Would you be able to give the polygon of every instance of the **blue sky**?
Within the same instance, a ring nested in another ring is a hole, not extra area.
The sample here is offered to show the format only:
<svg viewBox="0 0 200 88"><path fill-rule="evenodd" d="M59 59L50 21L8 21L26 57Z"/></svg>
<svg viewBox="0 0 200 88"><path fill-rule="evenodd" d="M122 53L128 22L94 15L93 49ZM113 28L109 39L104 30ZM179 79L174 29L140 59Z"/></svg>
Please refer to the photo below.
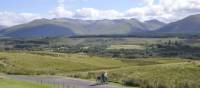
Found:
<svg viewBox="0 0 200 88"><path fill-rule="evenodd" d="M57 4L57 1L55 0L1 0L0 7L0 11L7 11L20 12L24 12L39 13L44 13L50 10L51 9L55 8Z"/></svg>
<svg viewBox="0 0 200 88"><path fill-rule="evenodd" d="M141 0L87 0L89 1L81 0L65 0L65 8L72 11L81 8L94 8L103 10L110 9L114 9L119 11L123 11L128 9L131 8L136 7L140 7L144 5L143 1ZM1 0L0 7L0 11L6 11L23 12L41 13L43 13L48 12L48 11L53 9L54 7L55 9L58 4L56 3L59 1L55 0Z"/></svg>
<svg viewBox="0 0 200 88"><path fill-rule="evenodd" d="M190 15L195 14L200 14L200 0L1 0L0 7L0 25L2 25L11 26L29 22L36 19L47 18L45 19L60 18L73 18L87 20L111 19L126 19L135 18L141 21L143 21L153 19L158 19L158 20L166 22L170 22L178 20Z"/></svg>

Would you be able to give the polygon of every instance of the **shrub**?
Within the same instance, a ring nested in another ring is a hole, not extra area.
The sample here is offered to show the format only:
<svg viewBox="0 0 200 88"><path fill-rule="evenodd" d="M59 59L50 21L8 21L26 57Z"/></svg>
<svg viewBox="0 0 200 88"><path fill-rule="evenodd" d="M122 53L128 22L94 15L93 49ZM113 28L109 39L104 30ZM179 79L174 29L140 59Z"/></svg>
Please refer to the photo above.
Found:
<svg viewBox="0 0 200 88"><path fill-rule="evenodd" d="M127 86L132 86L137 87L141 85L141 81L139 80L138 80L131 78L132 79L127 79L123 80L123 84Z"/></svg>

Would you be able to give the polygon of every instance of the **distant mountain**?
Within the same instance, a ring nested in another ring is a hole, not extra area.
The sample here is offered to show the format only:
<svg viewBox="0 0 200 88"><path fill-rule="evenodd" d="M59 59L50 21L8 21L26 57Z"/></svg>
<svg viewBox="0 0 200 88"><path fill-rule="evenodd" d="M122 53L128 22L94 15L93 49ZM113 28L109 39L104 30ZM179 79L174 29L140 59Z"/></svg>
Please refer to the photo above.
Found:
<svg viewBox="0 0 200 88"><path fill-rule="evenodd" d="M110 20L83 20L67 19L64 18L60 19L54 19L50 21L52 22L59 25L66 27L68 27L74 31L77 35L94 35L111 34L125 34L135 32L139 32L148 31L144 24L135 19L125 20L127 19Z"/></svg>
<svg viewBox="0 0 200 88"><path fill-rule="evenodd" d="M45 19L41 19L35 20L29 23L23 24L8 28L4 30L3 30L2 34L7 36L14 37L50 37L61 36L66 35L64 36L83 35L109 35L118 34L123 35L137 33L146 32L150 30L154 30L164 25L165 24L155 20L151 21L144 22L141 22L135 19L128 19L108 20L82 20L74 19L61 18L57 19L53 19L51 20Z"/></svg>
<svg viewBox="0 0 200 88"><path fill-rule="evenodd" d="M5 27L6 29L6 26L0 25L0 30L4 29Z"/></svg>
<svg viewBox="0 0 200 88"><path fill-rule="evenodd" d="M153 20L149 20L144 22L147 28L151 31L157 30L158 29L164 26L165 24L166 26L166 23L159 21L155 19Z"/></svg>
<svg viewBox="0 0 200 88"><path fill-rule="evenodd" d="M191 33L189 34L194 33L200 33L200 14L196 14L198 15L193 15L185 18L176 22L171 23L165 26L164 26L158 30L154 32L163 33L185 33L183 34L187 33Z"/></svg>

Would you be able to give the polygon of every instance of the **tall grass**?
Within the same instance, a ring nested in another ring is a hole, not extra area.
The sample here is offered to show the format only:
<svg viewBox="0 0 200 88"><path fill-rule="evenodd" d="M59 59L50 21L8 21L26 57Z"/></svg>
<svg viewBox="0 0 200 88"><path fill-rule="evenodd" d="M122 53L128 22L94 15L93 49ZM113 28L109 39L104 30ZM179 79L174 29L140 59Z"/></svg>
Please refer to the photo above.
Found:
<svg viewBox="0 0 200 88"><path fill-rule="evenodd" d="M124 85L137 87L144 88L200 88L200 63L199 61L195 61L187 62L187 60L176 59L172 60L168 59L150 59L143 61L144 63L144 65L141 64L142 60L137 62L140 64L134 66L134 65L129 67L111 70L108 70L109 76L110 81L112 82L119 83ZM73 76L86 79L91 79L96 77L101 73L99 72L88 72L86 73L79 73L71 74L70 76L74 77ZM132 64L138 64L133 60L134 63ZM129 60L129 64L131 65L131 63ZM151 63L154 62L155 64ZM147 61L149 60L150 62Z"/></svg>

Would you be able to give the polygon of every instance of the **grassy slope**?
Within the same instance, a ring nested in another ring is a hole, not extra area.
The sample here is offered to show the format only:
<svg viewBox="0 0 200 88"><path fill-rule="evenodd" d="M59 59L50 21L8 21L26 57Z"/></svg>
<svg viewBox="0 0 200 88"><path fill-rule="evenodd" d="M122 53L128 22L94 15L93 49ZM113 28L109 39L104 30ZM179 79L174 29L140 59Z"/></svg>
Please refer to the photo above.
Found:
<svg viewBox="0 0 200 88"><path fill-rule="evenodd" d="M111 68L119 68L117 69L112 69L108 70L110 79L111 81L116 82L123 84L135 86L140 86L144 88L200 88L200 61L194 61L186 60L175 58L152 58L146 59L124 60L114 60L107 58L97 57L93 56L89 56L82 54L59 54L51 53L33 52L25 53L23 52L19 53L9 52L11 53L5 52L0 52L0 70L8 73L27 74L49 74L64 73L76 71L91 71L89 72L70 74L68 75L83 78L94 78L102 71L93 71L96 70L101 70Z"/></svg>
<svg viewBox="0 0 200 88"><path fill-rule="evenodd" d="M54 88L48 85L42 85L35 83L31 82L19 81L8 79L6 79L0 78L0 88Z"/></svg>
<svg viewBox="0 0 200 88"><path fill-rule="evenodd" d="M142 85L145 86L152 86L153 88L157 88L157 86L165 86L165 88L185 88L182 86L191 86L187 88L198 88L200 85L199 86L200 78L199 80L200 74L200 65L196 65L189 63L185 62L183 63L179 63L163 64L147 66L135 66L122 69L114 70L110 72L111 76L111 79L113 79L113 81L117 81L121 82L125 81L132 80L133 83L137 83ZM115 78L118 77L120 78ZM123 75L122 73L123 71Z"/></svg>
<svg viewBox="0 0 200 88"><path fill-rule="evenodd" d="M124 64L118 60L109 59L107 58L103 58L92 56L91 57L83 54L60 54L56 56L54 55L48 55L40 53L33 53L35 54L22 52L21 53L5 52L0 52L0 65L1 69L0 70L6 73L15 74L30 74L34 75L39 74L50 74L63 73L77 71L81 71L94 70L103 69L116 68L122 66L126 65Z"/></svg>
<svg viewBox="0 0 200 88"><path fill-rule="evenodd" d="M128 60L123 60L123 62L127 63L131 66L128 67L110 70L108 70L110 81L115 82L122 84L133 86L139 86L143 88L199 88L200 86L200 62L198 61L183 60L181 59L175 58L177 59L165 58L160 59L158 58L151 58L149 59L144 59ZM89 72L87 73L76 73L69 75L72 76L83 78L90 79L97 76L101 72Z"/></svg>

